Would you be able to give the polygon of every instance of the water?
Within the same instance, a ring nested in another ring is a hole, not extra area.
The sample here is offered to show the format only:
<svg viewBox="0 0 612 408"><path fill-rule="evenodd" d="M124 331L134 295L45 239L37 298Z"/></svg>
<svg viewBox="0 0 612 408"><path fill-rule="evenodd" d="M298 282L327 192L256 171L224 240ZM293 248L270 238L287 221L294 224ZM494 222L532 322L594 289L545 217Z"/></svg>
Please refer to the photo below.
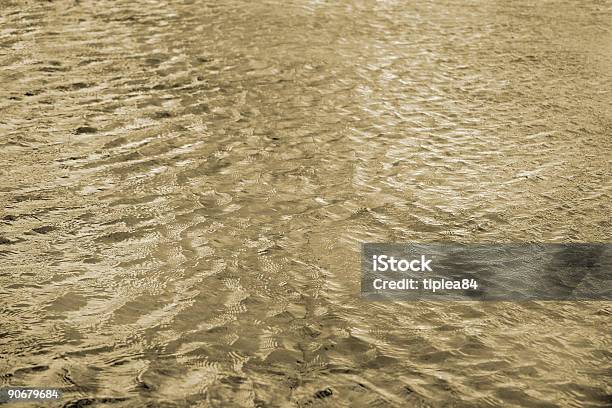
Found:
<svg viewBox="0 0 612 408"><path fill-rule="evenodd" d="M264 406L603 407L612 404L610 306L607 302L453 303L376 303L359 299L359 248L360 242L609 242L611 229L612 8L609 2L453 1L231 1L1 1L0 11L0 386L59 387L65 394L57 406Z"/></svg>

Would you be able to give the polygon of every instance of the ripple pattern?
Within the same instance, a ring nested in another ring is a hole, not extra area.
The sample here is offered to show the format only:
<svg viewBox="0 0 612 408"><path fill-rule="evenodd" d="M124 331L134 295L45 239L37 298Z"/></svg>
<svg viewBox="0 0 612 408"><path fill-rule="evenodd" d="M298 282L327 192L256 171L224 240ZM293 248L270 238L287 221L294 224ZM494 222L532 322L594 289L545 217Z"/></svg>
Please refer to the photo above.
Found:
<svg viewBox="0 0 612 408"><path fill-rule="evenodd" d="M1 0L0 13L0 385L61 387L65 396L58 406L167 407L498 407L604 407L612 404L610 306L604 302L556 303L370 303L359 298L359 245L363 242L445 241L467 242L610 241L612 180L612 45L610 3L603 1L475 1L265 0L177 1Z"/></svg>

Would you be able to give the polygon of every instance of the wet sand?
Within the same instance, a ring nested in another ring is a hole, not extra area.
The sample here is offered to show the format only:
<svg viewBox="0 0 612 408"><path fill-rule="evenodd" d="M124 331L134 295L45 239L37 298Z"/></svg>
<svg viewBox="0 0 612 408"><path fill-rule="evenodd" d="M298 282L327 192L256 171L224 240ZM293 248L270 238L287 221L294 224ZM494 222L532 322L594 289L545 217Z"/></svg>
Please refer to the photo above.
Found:
<svg viewBox="0 0 612 408"><path fill-rule="evenodd" d="M45 406L174 407L402 407L603 407L612 405L610 302L368 302L359 296L361 242L610 242L612 180L612 7L608 1L425 2L323 1L5 1L0 6L0 386L58 387L65 392L62 400Z"/></svg>

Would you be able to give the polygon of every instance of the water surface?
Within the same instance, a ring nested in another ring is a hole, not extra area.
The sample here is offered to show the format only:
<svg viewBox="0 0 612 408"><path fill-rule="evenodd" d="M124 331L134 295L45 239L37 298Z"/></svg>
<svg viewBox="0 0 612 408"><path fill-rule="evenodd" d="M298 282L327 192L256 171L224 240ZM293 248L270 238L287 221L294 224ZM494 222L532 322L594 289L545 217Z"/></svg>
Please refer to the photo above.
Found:
<svg viewBox="0 0 612 408"><path fill-rule="evenodd" d="M610 2L600 1L340 1L13 1L0 2L0 385L61 387L65 406L156 407L226 406L443 407L602 407L611 405L610 305L606 302L454 303L367 302L359 297L359 248L361 242L606 242L611 238L612 14Z"/></svg>

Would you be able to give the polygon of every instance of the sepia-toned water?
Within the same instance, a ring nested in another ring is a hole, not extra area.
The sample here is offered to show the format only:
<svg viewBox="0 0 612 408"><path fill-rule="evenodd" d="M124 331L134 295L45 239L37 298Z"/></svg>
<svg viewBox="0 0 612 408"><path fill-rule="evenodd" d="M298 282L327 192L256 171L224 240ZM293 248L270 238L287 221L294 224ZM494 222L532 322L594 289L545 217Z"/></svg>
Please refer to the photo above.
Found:
<svg viewBox="0 0 612 408"><path fill-rule="evenodd" d="M30 406L181 407L609 407L612 403L612 309L609 302L373 302L360 298L360 244L364 242L609 242L612 229L612 3L605 1L509 1L233 0L202 1L86 0L28 1L0 0L0 386L56 387L64 392L62 400Z"/></svg>

